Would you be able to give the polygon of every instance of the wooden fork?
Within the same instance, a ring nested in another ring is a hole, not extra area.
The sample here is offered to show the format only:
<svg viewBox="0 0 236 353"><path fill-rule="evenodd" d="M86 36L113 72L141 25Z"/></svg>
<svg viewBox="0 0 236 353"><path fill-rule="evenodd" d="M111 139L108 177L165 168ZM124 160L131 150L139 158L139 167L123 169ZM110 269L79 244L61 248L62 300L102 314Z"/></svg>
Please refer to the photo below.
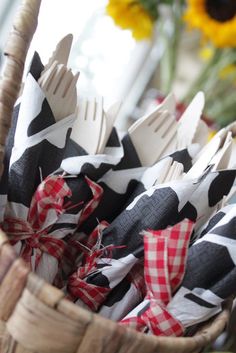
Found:
<svg viewBox="0 0 236 353"><path fill-rule="evenodd" d="M191 102L188 106L178 122L177 141L177 147L178 149L182 149L188 147L192 142L196 133L200 120L204 106L205 100L203 92L199 91L195 96Z"/></svg>
<svg viewBox="0 0 236 353"><path fill-rule="evenodd" d="M103 117L103 98L101 97L96 100L94 99L90 101L84 100L78 105L76 115L76 119L72 129L71 138L79 145L89 154L94 154L98 153L99 143L100 143L102 127Z"/></svg>
<svg viewBox="0 0 236 353"><path fill-rule="evenodd" d="M78 72L75 76L66 66L55 61L42 75L39 79L38 82L45 95L53 113L56 121L58 121L74 113L76 108L77 98L77 91L76 86L79 75Z"/></svg>
<svg viewBox="0 0 236 353"><path fill-rule="evenodd" d="M180 163L175 161L171 161L171 159L168 166L168 163L162 172L162 173L157 179L154 185L157 185L172 181L173 180L177 180L182 179L183 175L184 175L183 172L184 169L182 163Z"/></svg>
<svg viewBox="0 0 236 353"><path fill-rule="evenodd" d="M114 123L120 109L121 103L122 102L117 102L111 106L105 113L104 111L102 125L101 137L98 148L97 153L103 153L107 142L109 138L114 125Z"/></svg>
<svg viewBox="0 0 236 353"><path fill-rule="evenodd" d="M159 104L158 104L154 111L147 114L146 114L134 122L130 128L129 131L133 131L132 130L137 128L138 126L138 125L142 124L143 121L148 118L149 119L152 117L150 116L154 116L159 112L166 110L171 114L175 114L176 106L175 98L173 93L171 93Z"/></svg>
<svg viewBox="0 0 236 353"><path fill-rule="evenodd" d="M156 110L149 115L139 124L131 127L128 131L130 137L135 148L142 165L145 166L150 166L154 164L162 155L168 145L174 137L176 133L177 129L177 123L174 115L170 113L166 110L160 111L158 107Z"/></svg>
<svg viewBox="0 0 236 353"><path fill-rule="evenodd" d="M73 35L71 34L69 34L64 37L57 43L56 47L48 61L48 62L45 66L43 72L42 70L41 76L48 70L53 63L54 61L58 61L59 64L62 64L67 65L72 44L73 39Z"/></svg>

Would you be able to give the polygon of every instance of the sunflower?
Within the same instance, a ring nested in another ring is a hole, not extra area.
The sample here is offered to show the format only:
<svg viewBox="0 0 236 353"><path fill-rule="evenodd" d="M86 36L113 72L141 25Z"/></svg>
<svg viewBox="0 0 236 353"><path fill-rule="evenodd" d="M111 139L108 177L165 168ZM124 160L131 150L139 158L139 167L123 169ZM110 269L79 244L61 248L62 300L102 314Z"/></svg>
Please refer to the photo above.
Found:
<svg viewBox="0 0 236 353"><path fill-rule="evenodd" d="M211 41L215 46L220 48L227 47L236 47L236 0L187 0L187 8L184 17L185 21L193 28L196 28L202 31L205 38Z"/></svg>
<svg viewBox="0 0 236 353"><path fill-rule="evenodd" d="M132 31L133 37L138 40L146 39L151 37L153 30L154 23L154 19L146 9L141 5L139 1L131 0L110 0L106 8L107 14L111 16L116 24L123 29L127 29Z"/></svg>

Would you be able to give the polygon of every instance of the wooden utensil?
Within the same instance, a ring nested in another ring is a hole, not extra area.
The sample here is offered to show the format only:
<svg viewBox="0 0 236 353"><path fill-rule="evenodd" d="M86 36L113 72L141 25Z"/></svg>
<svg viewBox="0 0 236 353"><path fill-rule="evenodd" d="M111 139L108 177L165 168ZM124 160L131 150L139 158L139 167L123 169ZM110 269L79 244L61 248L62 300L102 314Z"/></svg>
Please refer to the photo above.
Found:
<svg viewBox="0 0 236 353"><path fill-rule="evenodd" d="M102 127L101 138L98 149L97 153L103 153L104 150L107 142L109 138L115 122L117 116L121 106L121 102L117 102L110 107L107 112L104 112L103 117Z"/></svg>
<svg viewBox="0 0 236 353"><path fill-rule="evenodd" d="M176 133L177 129L177 123L174 115L165 110L161 112L158 106L157 109L149 115L139 124L131 127L128 131L129 135L138 155L142 165L145 166L150 166L156 162L162 155L163 152L167 146L171 141Z"/></svg>
<svg viewBox="0 0 236 353"><path fill-rule="evenodd" d="M76 119L72 129L71 138L73 140L83 148L87 153L92 154L97 154L101 137L103 117L103 98L99 97L96 102L95 99L88 101L83 99L79 104L77 108Z"/></svg>
<svg viewBox="0 0 236 353"><path fill-rule="evenodd" d="M60 64L64 64L66 67L67 65L71 49L73 39L73 35L72 34L68 34L59 41L47 64L45 65L44 69L41 74L41 76L50 68L55 61L59 62L57 63Z"/></svg>
<svg viewBox="0 0 236 353"><path fill-rule="evenodd" d="M73 75L70 69L67 69L66 66L55 61L50 67L39 79L38 82L44 93L50 106L53 113L56 121L58 121L74 113L76 108L77 98L77 93L76 86L79 75L79 73Z"/></svg>

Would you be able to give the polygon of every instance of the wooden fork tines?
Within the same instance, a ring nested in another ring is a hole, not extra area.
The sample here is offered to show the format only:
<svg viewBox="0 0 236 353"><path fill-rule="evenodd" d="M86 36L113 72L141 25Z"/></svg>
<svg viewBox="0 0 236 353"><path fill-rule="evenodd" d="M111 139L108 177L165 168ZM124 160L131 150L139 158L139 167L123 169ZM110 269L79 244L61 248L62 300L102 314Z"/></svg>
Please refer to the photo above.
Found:
<svg viewBox="0 0 236 353"><path fill-rule="evenodd" d="M77 108L76 116L76 120L74 124L72 129L71 138L79 145L89 154L95 154L99 152L99 146L101 138L102 127L103 117L103 100L104 99L100 98L96 100L94 99L89 101L85 100L80 102Z"/></svg>
<svg viewBox="0 0 236 353"><path fill-rule="evenodd" d="M74 75L64 64L58 64L56 60L49 69L43 73L43 75L39 78L38 82L45 95L53 113L56 121L60 120L74 113L76 108L77 100L77 92L76 85L79 77L79 73Z"/></svg>
<svg viewBox="0 0 236 353"><path fill-rule="evenodd" d="M177 123L173 114L166 110L160 111L158 107L156 110L149 115L138 124L137 123L128 130L130 137L138 155L141 162L143 166L150 166L156 162L163 154L165 150L175 136L177 131Z"/></svg>

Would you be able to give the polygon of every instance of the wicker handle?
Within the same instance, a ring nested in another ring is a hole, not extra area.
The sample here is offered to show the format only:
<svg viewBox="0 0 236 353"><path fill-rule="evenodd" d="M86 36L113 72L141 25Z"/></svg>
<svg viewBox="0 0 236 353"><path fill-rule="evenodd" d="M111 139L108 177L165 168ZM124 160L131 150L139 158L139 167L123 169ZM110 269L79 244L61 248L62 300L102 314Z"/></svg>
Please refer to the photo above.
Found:
<svg viewBox="0 0 236 353"><path fill-rule="evenodd" d="M11 123L12 113L14 106L20 90L26 55L34 33L36 29L38 16L41 0L23 0L21 6L13 24L13 28L9 36L5 49L4 54L6 57L6 62L5 67L0 85L0 177L3 172L3 163L5 143Z"/></svg>

